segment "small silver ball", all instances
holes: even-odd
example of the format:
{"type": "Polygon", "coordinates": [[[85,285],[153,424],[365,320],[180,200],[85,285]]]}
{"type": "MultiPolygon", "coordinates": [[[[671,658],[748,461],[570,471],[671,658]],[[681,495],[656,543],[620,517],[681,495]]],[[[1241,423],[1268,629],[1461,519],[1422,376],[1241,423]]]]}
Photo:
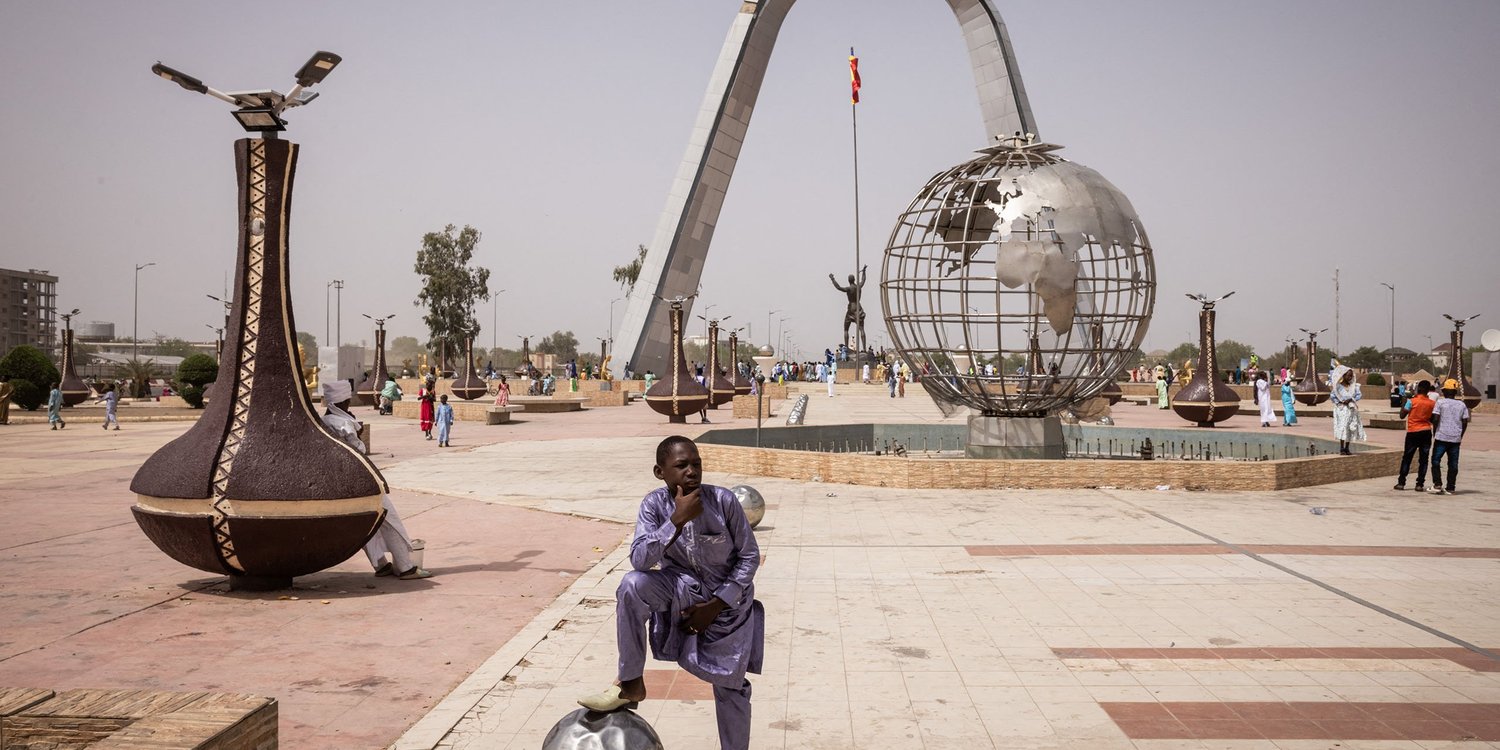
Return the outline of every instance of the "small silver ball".
{"type": "Polygon", "coordinates": [[[731,492],[736,496],[752,528],[756,527],[763,520],[766,510],[766,505],[763,496],[755,489],[746,485],[738,485],[731,488],[731,492]]]}

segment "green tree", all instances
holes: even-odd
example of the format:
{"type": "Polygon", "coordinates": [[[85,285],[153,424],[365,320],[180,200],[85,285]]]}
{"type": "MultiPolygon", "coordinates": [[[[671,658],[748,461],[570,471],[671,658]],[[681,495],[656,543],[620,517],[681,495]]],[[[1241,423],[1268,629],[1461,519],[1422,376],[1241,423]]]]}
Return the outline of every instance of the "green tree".
{"type": "Polygon", "coordinates": [[[1350,367],[1370,369],[1383,367],[1387,364],[1384,355],[1377,347],[1367,345],[1358,348],[1340,359],[1341,363],[1350,367]]]}
{"type": "Polygon", "coordinates": [[[60,381],[60,372],[40,349],[27,345],[13,347],[0,361],[0,380],[11,382],[16,391],[11,398],[22,410],[33,411],[44,401],[51,385],[60,381]]]}
{"type": "Polygon", "coordinates": [[[414,336],[397,336],[388,343],[387,356],[387,362],[399,363],[405,360],[412,360],[414,368],[420,357],[425,351],[419,341],[414,336]]]}
{"type": "Polygon", "coordinates": [[[450,223],[442,231],[425,234],[415,264],[415,271],[422,279],[422,286],[414,305],[427,307],[423,320],[429,331],[428,348],[437,352],[445,342],[451,363],[461,359],[465,335],[477,334],[480,328],[472,313],[475,302],[490,300],[488,281],[491,272],[485,268],[471,265],[475,249],[481,237],[480,231],[466,224],[460,232],[450,223]]]}
{"type": "Polygon", "coordinates": [[[181,397],[193,408],[202,408],[203,400],[204,386],[217,379],[218,365],[211,355],[197,353],[184,358],[177,368],[176,378],[181,397]]]}
{"type": "Polygon", "coordinates": [[[145,398],[149,396],[149,382],[155,375],[154,361],[133,358],[117,366],[116,371],[118,378],[131,381],[132,385],[131,397],[136,398],[145,398]]]}
{"type": "Polygon", "coordinates": [[[638,245],[636,258],[626,265],[614,267],[611,278],[625,289],[627,296],[632,293],[634,287],[638,280],[643,264],[648,252],[648,248],[644,244],[638,245]]]}
{"type": "Polygon", "coordinates": [[[1168,352],[1166,356],[1167,361],[1173,363],[1174,369],[1180,367],[1184,361],[1190,360],[1194,362],[1196,367],[1196,361],[1199,355],[1199,347],[1195,344],[1188,342],[1180,344],[1168,352]]]}
{"type": "Polygon", "coordinates": [[[1216,358],[1221,369],[1233,369],[1238,366],[1242,360],[1248,360],[1254,353],[1251,346],[1230,339],[1226,339],[1217,343],[1215,347],[1216,358]]]}
{"type": "Polygon", "coordinates": [[[553,333],[536,343],[532,349],[538,353],[554,355],[559,364],[578,357],[578,340],[572,331],[554,331],[553,333]]]}
{"type": "Polygon", "coordinates": [[[315,364],[317,357],[318,345],[318,341],[314,334],[304,331],[297,331],[297,342],[307,354],[307,355],[315,364]]]}

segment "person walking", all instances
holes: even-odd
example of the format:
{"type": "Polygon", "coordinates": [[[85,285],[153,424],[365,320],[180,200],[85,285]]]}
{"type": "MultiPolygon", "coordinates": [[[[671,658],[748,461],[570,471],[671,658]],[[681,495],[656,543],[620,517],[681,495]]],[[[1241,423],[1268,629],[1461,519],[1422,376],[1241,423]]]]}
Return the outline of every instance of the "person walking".
{"type": "Polygon", "coordinates": [[[896,377],[894,368],[887,368],[885,372],[886,382],[888,389],[890,398],[896,398],[896,390],[897,388],[896,377]]]}
{"type": "Polygon", "coordinates": [[[427,440],[432,440],[432,431],[436,400],[435,395],[435,380],[430,374],[419,391],[419,425],[427,440]]]}
{"type": "Polygon", "coordinates": [[[1262,371],[1257,371],[1254,378],[1255,398],[1259,408],[1262,427],[1270,427],[1275,419],[1270,393],[1268,372],[1262,371]]]}
{"type": "Polygon", "coordinates": [[[1169,408],[1168,395],[1168,384],[1165,372],[1163,371],[1157,375],[1156,386],[1158,408],[1164,410],[1169,408]]]}
{"type": "Polygon", "coordinates": [[[1393,489],[1404,491],[1413,456],[1417,456],[1417,474],[1415,490],[1420,492],[1425,490],[1425,482],[1428,466],[1429,451],[1432,441],[1432,415],[1436,405],[1430,396],[1432,385],[1429,381],[1424,380],[1419,382],[1412,398],[1401,405],[1400,415],[1406,419],[1406,435],[1398,478],[1393,489]]]}
{"type": "Polygon", "coordinates": [[[1295,396],[1293,386],[1288,376],[1283,376],[1280,388],[1281,400],[1283,407],[1283,422],[1284,426],[1292,426],[1297,424],[1297,417],[1295,407],[1295,396]]]}
{"type": "Polygon", "coordinates": [[[1361,420],[1358,403],[1362,398],[1361,388],[1355,381],[1355,372],[1347,366],[1339,365],[1333,372],[1332,379],[1334,384],[1331,390],[1331,400],[1334,405],[1334,435],[1340,442],[1340,455],[1353,455],[1350,446],[1353,441],[1366,441],[1366,434],[1361,420]]]}
{"type": "Polygon", "coordinates": [[[61,415],[60,411],[63,405],[62,395],[58,383],[54,382],[51,386],[47,403],[48,411],[48,419],[51,429],[55,430],[65,428],[66,424],[61,415]]]}
{"type": "Polygon", "coordinates": [[[836,376],[836,368],[831,366],[826,369],[826,377],[828,393],[828,397],[834,397],[834,391],[836,376]]]}
{"type": "MultiPolygon", "coordinates": [[[[1471,419],[1471,413],[1466,404],[1458,398],[1460,385],[1456,379],[1449,378],[1443,384],[1442,391],[1444,398],[1435,404],[1432,414],[1433,436],[1433,447],[1431,459],[1433,494],[1453,494],[1455,490],[1461,442],[1471,419]],[[1447,459],[1447,478],[1445,486],[1441,477],[1440,465],[1445,455],[1447,459]]],[[[1454,352],[1453,356],[1459,356],[1460,352],[1454,352]]]]}
{"type": "Polygon", "coordinates": [[[102,425],[103,429],[108,430],[112,423],[116,431],[120,430],[117,415],[118,396],[114,384],[105,386],[103,394],[93,401],[102,401],[105,405],[105,419],[102,425]]]}
{"type": "Polygon", "coordinates": [[[435,422],[438,432],[439,447],[449,447],[451,428],[454,421],[454,415],[452,407],[448,403],[448,396],[445,394],[439,397],[439,403],[435,412],[435,422]]]}

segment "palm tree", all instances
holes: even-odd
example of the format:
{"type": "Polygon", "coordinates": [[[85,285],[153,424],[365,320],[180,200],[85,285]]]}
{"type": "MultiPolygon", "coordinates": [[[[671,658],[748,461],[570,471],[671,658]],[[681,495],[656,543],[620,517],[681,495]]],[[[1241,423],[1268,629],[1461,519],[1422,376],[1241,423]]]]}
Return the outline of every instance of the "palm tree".
{"type": "Polygon", "coordinates": [[[153,365],[155,361],[133,358],[117,366],[116,373],[117,377],[132,381],[132,398],[144,398],[149,396],[149,382],[154,375],[153,365]]]}

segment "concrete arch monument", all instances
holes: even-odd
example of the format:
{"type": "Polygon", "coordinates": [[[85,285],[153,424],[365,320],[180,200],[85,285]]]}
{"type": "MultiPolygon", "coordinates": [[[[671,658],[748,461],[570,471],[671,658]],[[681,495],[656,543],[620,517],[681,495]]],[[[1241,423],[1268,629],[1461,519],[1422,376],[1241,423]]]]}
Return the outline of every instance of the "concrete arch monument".
{"type": "MultiPolygon", "coordinates": [[[[722,47],[690,139],[618,331],[617,339],[635,372],[666,371],[671,345],[670,305],[663,300],[688,297],[697,290],[712,237],[780,28],[796,0],[744,0],[722,47]]],[[[1037,132],[1006,28],[992,0],[945,0],[957,19],[969,54],[986,129],[993,135],[1037,132]]]]}

